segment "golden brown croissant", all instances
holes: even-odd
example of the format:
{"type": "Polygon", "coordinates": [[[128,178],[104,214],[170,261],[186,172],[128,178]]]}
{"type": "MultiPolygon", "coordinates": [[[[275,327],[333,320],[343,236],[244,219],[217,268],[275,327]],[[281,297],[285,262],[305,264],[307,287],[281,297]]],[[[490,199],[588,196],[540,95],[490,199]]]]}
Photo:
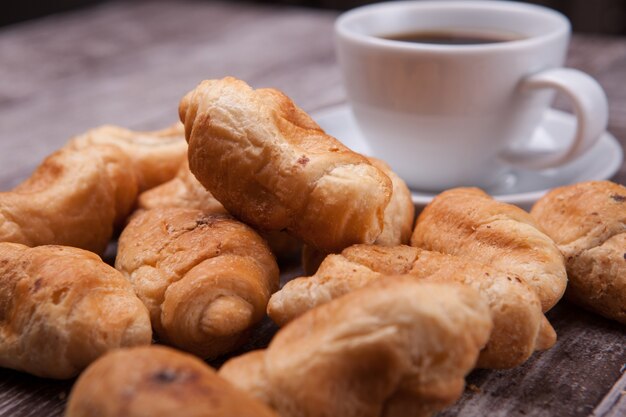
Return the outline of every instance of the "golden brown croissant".
{"type": "Polygon", "coordinates": [[[63,148],[48,157],[27,180],[9,192],[0,193],[0,241],[20,243],[30,246],[54,244],[78,247],[98,253],[103,252],[111,237],[115,226],[121,226],[134,206],[138,191],[175,175],[170,167],[174,162],[179,166],[184,155],[185,144],[180,128],[148,133],[134,133],[121,128],[105,127],[93,130],[71,141],[63,148]]]}
{"type": "Polygon", "coordinates": [[[289,282],[279,291],[272,296],[268,305],[268,315],[281,326],[310,309],[362,287],[374,281],[398,274],[408,274],[418,279],[433,282],[455,282],[467,285],[477,290],[489,305],[494,323],[494,328],[488,343],[479,356],[478,366],[485,368],[509,368],[523,363],[536,350],[542,350],[551,347],[556,341],[555,332],[543,314],[539,300],[534,291],[513,274],[508,274],[466,258],[427,251],[407,246],[385,247],[369,245],[355,245],[344,250],[341,255],[331,255],[326,258],[314,276],[295,279],[289,282]]]}
{"type": "MultiPolygon", "coordinates": [[[[146,209],[172,207],[189,208],[201,210],[206,213],[218,213],[227,214],[226,210],[222,205],[195,177],[189,169],[187,160],[185,160],[179,169],[178,173],[172,180],[144,192],[138,197],[138,210],[146,209]]],[[[298,240],[284,232],[258,232],[267,241],[274,255],[281,259],[290,259],[298,254],[302,245],[298,240]]]]}
{"type": "Polygon", "coordinates": [[[474,366],[479,351],[487,341],[492,326],[489,311],[479,294],[467,287],[451,284],[433,284],[421,283],[411,277],[389,277],[307,312],[279,331],[263,354],[256,352],[228,361],[220,371],[221,375],[242,389],[249,389],[261,399],[267,399],[282,417],[346,416],[359,417],[428,416],[456,400],[463,391],[464,377],[474,366]]]}
{"type": "MultiPolygon", "coordinates": [[[[415,209],[411,197],[411,193],[406,184],[398,175],[394,173],[386,163],[376,158],[369,157],[368,159],[372,165],[378,168],[389,177],[392,183],[392,194],[391,199],[384,212],[384,224],[383,231],[373,244],[385,246],[394,246],[409,243],[415,214],[415,209]]],[[[316,250],[308,245],[304,245],[302,252],[302,262],[305,273],[311,275],[315,273],[321,263],[328,254],[316,250]]]]}
{"type": "Polygon", "coordinates": [[[266,306],[270,296],[278,287],[278,267],[264,240],[248,227],[226,215],[205,213],[191,209],[169,208],[148,210],[140,213],[132,219],[119,238],[116,266],[130,281],[139,297],[148,308],[155,332],[164,341],[205,358],[214,357],[233,349],[244,340],[247,331],[264,316],[266,306]]]}
{"type": "Polygon", "coordinates": [[[626,324],[626,187],[607,181],[592,181],[556,188],[550,192],[536,203],[530,213],[554,240],[565,257],[569,281],[566,296],[572,301],[604,316],[626,324]]]}
{"type": "Polygon", "coordinates": [[[121,224],[132,208],[137,194],[137,182],[132,172],[127,171],[127,165],[131,162],[116,148],[108,145],[79,151],[64,149],[56,152],[44,160],[31,177],[11,191],[0,193],[0,241],[20,243],[29,246],[55,244],[78,247],[98,253],[103,252],[111,237],[115,224],[121,224]]]}
{"type": "Polygon", "coordinates": [[[172,179],[176,174],[182,162],[187,159],[187,146],[184,137],[184,127],[179,123],[168,128],[157,131],[144,132],[140,131],[134,131],[115,126],[107,125],[92,129],[71,139],[66,146],[71,149],[80,150],[100,145],[110,145],[118,147],[129,159],[130,163],[126,168],[134,172],[138,182],[139,192],[149,189],[172,179]]]}
{"type": "Polygon", "coordinates": [[[151,344],[151,330],[148,312],[134,293],[130,285],[119,272],[107,265],[95,254],[76,248],[56,246],[42,246],[30,248],[20,244],[3,242],[0,246],[0,366],[21,370],[44,377],[65,379],[74,376],[106,351],[120,347],[151,344]]]}
{"type": "Polygon", "coordinates": [[[523,281],[534,289],[540,300],[544,312],[553,307],[563,295],[567,282],[564,260],[556,245],[538,226],[529,213],[515,206],[497,201],[477,188],[456,188],[441,193],[424,209],[418,218],[411,240],[411,245],[425,249],[470,258],[506,272],[519,276],[523,281]]]}
{"type": "Polygon", "coordinates": [[[320,250],[328,252],[338,251],[354,243],[372,243],[382,232],[384,211],[390,199],[392,188],[390,179],[362,156],[351,151],[334,138],[326,134],[310,117],[283,94],[273,89],[254,90],[242,81],[230,78],[205,81],[182,99],[179,109],[180,117],[184,124],[189,145],[189,161],[191,170],[199,180],[234,216],[262,230],[272,231],[285,230],[320,250]]]}
{"type": "Polygon", "coordinates": [[[275,412],[236,388],[219,376],[207,365],[197,358],[169,348],[158,346],[152,346],[118,350],[105,355],[89,367],[78,379],[71,392],[65,413],[66,417],[168,417],[174,416],[195,417],[277,417],[275,412]]]}

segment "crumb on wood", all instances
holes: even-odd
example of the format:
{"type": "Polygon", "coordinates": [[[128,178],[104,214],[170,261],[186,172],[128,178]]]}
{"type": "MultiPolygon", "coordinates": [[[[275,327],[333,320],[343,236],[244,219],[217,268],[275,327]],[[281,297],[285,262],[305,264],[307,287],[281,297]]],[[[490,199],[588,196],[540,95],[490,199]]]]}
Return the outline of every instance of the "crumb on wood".
{"type": "Polygon", "coordinates": [[[482,390],[477,385],[473,384],[468,384],[468,389],[473,392],[478,393],[482,392],[482,390]]]}

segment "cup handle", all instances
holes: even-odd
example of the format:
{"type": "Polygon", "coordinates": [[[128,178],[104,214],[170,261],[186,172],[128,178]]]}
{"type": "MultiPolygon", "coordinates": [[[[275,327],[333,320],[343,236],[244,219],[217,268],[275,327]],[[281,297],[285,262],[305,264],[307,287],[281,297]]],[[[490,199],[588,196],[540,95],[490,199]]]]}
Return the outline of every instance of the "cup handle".
{"type": "Polygon", "coordinates": [[[549,88],[555,89],[566,94],[572,103],[577,121],[576,131],[572,142],[566,151],[559,151],[507,150],[500,154],[500,158],[507,163],[518,167],[530,169],[543,169],[559,166],[576,158],[584,153],[594,145],[606,129],[608,121],[608,105],[606,96],[602,88],[597,81],[585,73],[574,69],[566,68],[557,68],[543,71],[529,76],[522,81],[521,86],[522,91],[549,88]]]}

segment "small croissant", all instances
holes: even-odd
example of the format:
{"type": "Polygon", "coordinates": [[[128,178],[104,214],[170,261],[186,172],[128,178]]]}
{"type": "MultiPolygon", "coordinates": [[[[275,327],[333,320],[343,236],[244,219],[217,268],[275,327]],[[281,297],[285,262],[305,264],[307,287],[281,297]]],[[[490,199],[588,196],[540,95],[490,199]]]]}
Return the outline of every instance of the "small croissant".
{"type": "Polygon", "coordinates": [[[218,376],[213,369],[196,357],[162,346],[151,346],[117,350],[106,355],[91,365],[79,378],[72,389],[65,413],[65,417],[170,417],[174,416],[195,417],[278,417],[276,413],[218,376]]]}
{"type": "Polygon", "coordinates": [[[398,276],[381,280],[306,312],[279,331],[266,350],[253,352],[230,360],[220,370],[220,375],[276,409],[282,417],[379,417],[429,416],[455,401],[463,391],[465,375],[474,367],[479,352],[488,340],[492,327],[489,310],[480,295],[470,288],[456,284],[422,283],[412,277],[398,276]]]}
{"type": "Polygon", "coordinates": [[[384,212],[390,200],[392,189],[391,180],[364,157],[352,151],[326,133],[285,95],[274,89],[253,89],[244,82],[231,77],[220,80],[205,80],[182,99],[179,108],[180,119],[185,124],[190,169],[202,184],[218,199],[231,214],[256,228],[266,231],[278,231],[285,230],[320,251],[329,252],[339,251],[353,243],[372,243],[383,232],[384,212]]]}
{"type": "Polygon", "coordinates": [[[494,325],[489,341],[481,353],[476,366],[484,368],[509,368],[519,365],[528,359],[534,351],[547,349],[556,342],[556,334],[542,312],[539,300],[532,288],[522,282],[520,278],[466,258],[438,253],[407,246],[386,247],[370,245],[355,245],[346,249],[339,255],[329,255],[313,276],[294,279],[273,295],[268,305],[268,314],[278,325],[283,325],[311,309],[378,280],[385,280],[389,275],[408,274],[418,280],[428,282],[453,282],[469,286],[477,290],[489,305],[494,325]]]}
{"type": "Polygon", "coordinates": [[[530,214],[515,206],[497,201],[477,188],[456,188],[444,192],[435,197],[424,209],[418,218],[411,240],[412,246],[473,259],[517,276],[534,289],[540,300],[544,312],[553,307],[560,299],[565,291],[567,280],[564,259],[554,241],[544,233],[530,214]]]}
{"type": "Polygon", "coordinates": [[[119,238],[116,268],[128,278],[139,297],[148,308],[155,332],[162,341],[205,358],[213,358],[234,349],[244,340],[248,330],[263,317],[269,297],[278,287],[278,267],[265,241],[250,228],[227,215],[206,213],[198,210],[177,208],[163,208],[144,211],[134,216],[119,238]]]}
{"type": "Polygon", "coordinates": [[[130,284],[120,273],[105,263],[95,254],[76,248],[57,246],[42,246],[30,248],[20,244],[3,242],[0,246],[0,366],[21,370],[42,377],[62,379],[71,378],[104,353],[117,348],[151,344],[152,334],[148,312],[134,293],[130,284]]]}
{"type": "Polygon", "coordinates": [[[32,246],[52,244],[77,247],[101,254],[111,239],[115,228],[122,226],[134,206],[138,193],[173,177],[184,157],[186,146],[180,126],[156,132],[135,132],[111,126],[106,126],[89,131],[73,139],[65,146],[45,159],[30,177],[11,191],[0,193],[0,242],[12,242],[32,246]]]}
{"type": "Polygon", "coordinates": [[[626,187],[609,181],[592,181],[556,188],[551,191],[538,201],[532,209],[531,214],[548,235],[553,238],[566,260],[569,283],[566,293],[568,299],[590,310],[617,321],[626,324],[626,187]]]}

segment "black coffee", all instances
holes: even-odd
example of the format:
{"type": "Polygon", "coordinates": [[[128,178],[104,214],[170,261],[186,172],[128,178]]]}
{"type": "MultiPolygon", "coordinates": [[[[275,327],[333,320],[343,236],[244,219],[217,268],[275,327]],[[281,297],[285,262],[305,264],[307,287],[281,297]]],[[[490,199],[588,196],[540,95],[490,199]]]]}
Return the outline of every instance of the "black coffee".
{"type": "Polygon", "coordinates": [[[498,43],[522,39],[514,34],[500,33],[485,33],[465,31],[451,31],[441,30],[439,31],[419,31],[380,36],[385,39],[415,43],[437,44],[446,45],[474,45],[498,43]]]}

